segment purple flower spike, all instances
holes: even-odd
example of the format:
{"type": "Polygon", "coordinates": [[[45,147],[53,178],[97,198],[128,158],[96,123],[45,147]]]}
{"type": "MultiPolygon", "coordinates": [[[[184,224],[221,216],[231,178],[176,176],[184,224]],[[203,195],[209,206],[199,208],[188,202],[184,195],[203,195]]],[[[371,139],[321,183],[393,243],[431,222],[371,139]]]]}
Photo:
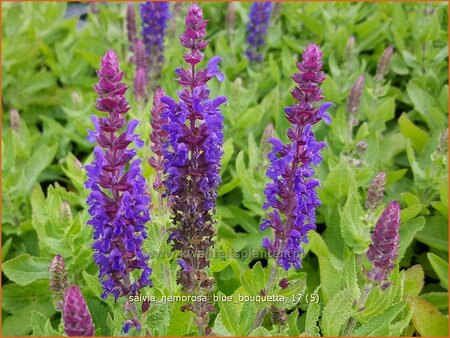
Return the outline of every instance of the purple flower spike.
{"type": "MultiPolygon", "coordinates": [[[[203,39],[206,34],[206,25],[201,8],[196,5],[191,5],[186,16],[186,28],[180,39],[181,44],[189,50],[183,55],[187,68],[176,68],[177,82],[184,87],[178,92],[179,102],[167,96],[161,98],[161,102],[165,104],[165,112],[161,115],[169,121],[163,128],[168,134],[168,140],[165,144],[164,153],[164,161],[165,184],[171,203],[174,227],[168,240],[173,242],[173,250],[180,250],[178,263],[181,267],[177,274],[177,282],[182,285],[182,290],[187,293],[211,291],[213,281],[203,270],[209,265],[208,252],[213,243],[212,239],[215,233],[213,215],[216,203],[217,194],[216,190],[221,181],[220,172],[220,162],[222,154],[223,136],[223,117],[219,107],[226,101],[226,97],[209,98],[210,92],[206,83],[213,78],[223,79],[218,64],[221,59],[216,56],[211,58],[204,69],[195,67],[205,58],[202,51],[208,43],[203,39]]],[[[183,307],[196,313],[196,323],[202,331],[208,323],[208,313],[214,308],[207,302],[197,302],[195,307],[191,304],[183,307]]]]}
{"type": "Polygon", "coordinates": [[[169,2],[147,2],[140,5],[140,11],[142,26],[142,35],[146,49],[148,69],[150,80],[153,81],[159,79],[164,61],[164,39],[167,26],[167,22],[170,17],[169,2]]]}
{"type": "Polygon", "coordinates": [[[136,66],[136,72],[133,87],[134,94],[137,101],[146,101],[148,97],[147,96],[147,88],[148,80],[146,60],[145,51],[145,47],[143,41],[139,39],[137,39],[134,46],[134,55],[136,66]]]}
{"type": "Polygon", "coordinates": [[[314,44],[309,44],[303,52],[302,61],[296,64],[300,72],[293,75],[293,80],[297,83],[297,87],[292,91],[292,97],[299,102],[285,109],[287,119],[292,125],[287,134],[291,142],[285,145],[278,138],[272,138],[268,141],[273,145],[272,151],[268,154],[270,165],[267,171],[267,176],[273,181],[268,183],[265,190],[266,198],[265,209],[271,208],[261,225],[261,230],[271,227],[274,231],[274,240],[265,237],[262,246],[269,251],[270,255],[276,259],[277,264],[287,270],[291,267],[297,269],[301,268],[302,243],[308,243],[307,232],[316,227],[316,208],[321,204],[315,189],[321,184],[318,180],[313,178],[314,172],[313,165],[319,164],[322,159],[319,151],[327,145],[323,142],[317,142],[311,126],[323,119],[326,123],[330,118],[326,111],[332,104],[328,102],[318,106],[318,102],[323,98],[320,84],[326,78],[322,70],[322,54],[319,47],[314,44]]]}
{"type": "Polygon", "coordinates": [[[91,218],[88,222],[94,228],[94,259],[99,268],[99,277],[103,286],[102,298],[105,299],[110,293],[116,299],[121,296],[137,294],[140,288],[151,285],[149,278],[151,271],[147,264],[148,257],[142,253],[142,243],[147,236],[145,225],[150,219],[148,208],[150,200],[145,181],[141,173],[140,160],[132,158],[137,154],[132,145],[142,146],[143,142],[133,133],[139,121],[132,120],[127,124],[124,116],[130,108],[124,95],[127,88],[121,81],[124,73],[119,70],[117,56],[114,51],[108,51],[102,60],[100,69],[97,73],[99,77],[99,81],[94,87],[99,96],[96,103],[97,109],[108,114],[106,117],[92,116],[95,130],[90,132],[89,139],[98,143],[94,150],[94,161],[86,167],[88,179],[84,185],[91,191],[87,201],[91,218]],[[133,282],[130,275],[135,271],[140,271],[139,275],[133,282]]]}
{"type": "Polygon", "coordinates": [[[164,188],[162,182],[164,163],[164,159],[163,148],[168,139],[168,132],[162,128],[168,123],[168,119],[161,116],[166,106],[161,102],[161,98],[166,95],[161,88],[157,88],[154,95],[153,102],[153,106],[151,112],[151,123],[152,131],[150,136],[151,144],[151,149],[154,156],[149,159],[149,163],[156,171],[156,177],[153,185],[154,189],[162,193],[164,188]]]}
{"type": "Polygon", "coordinates": [[[130,44],[130,49],[132,49],[134,44],[136,40],[136,27],[135,12],[133,3],[128,3],[127,10],[127,16],[126,16],[128,40],[130,44]]]}
{"type": "Polygon", "coordinates": [[[398,255],[399,244],[400,206],[397,201],[392,201],[386,208],[376,223],[374,231],[372,234],[372,241],[367,252],[367,257],[373,264],[373,268],[368,274],[368,278],[375,281],[382,281],[386,279],[395,266],[395,261],[398,255]]]}
{"type": "Polygon", "coordinates": [[[262,49],[265,45],[265,39],[267,32],[268,27],[270,23],[270,18],[273,7],[273,4],[270,2],[254,2],[250,9],[249,22],[247,26],[247,34],[246,41],[247,45],[246,54],[250,62],[260,62],[263,60],[262,49]]]}
{"type": "Polygon", "coordinates": [[[78,286],[74,285],[67,289],[64,296],[64,300],[62,306],[62,316],[64,323],[64,332],[69,336],[94,336],[95,327],[85,301],[78,286]]]}

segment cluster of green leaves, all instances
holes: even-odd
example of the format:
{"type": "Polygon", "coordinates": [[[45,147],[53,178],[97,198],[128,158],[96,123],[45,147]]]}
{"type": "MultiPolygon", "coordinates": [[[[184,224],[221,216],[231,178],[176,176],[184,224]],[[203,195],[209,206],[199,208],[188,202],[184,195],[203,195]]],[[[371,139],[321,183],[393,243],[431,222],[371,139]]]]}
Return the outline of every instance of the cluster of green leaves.
{"type": "MultiPolygon", "coordinates": [[[[340,335],[351,316],[358,320],[354,335],[446,335],[448,316],[448,208],[447,151],[442,149],[442,135],[447,126],[448,92],[447,5],[438,3],[282,3],[280,16],[272,20],[268,35],[265,62],[259,65],[250,65],[243,54],[249,3],[235,3],[236,21],[230,37],[226,28],[227,3],[203,3],[204,14],[209,20],[207,57],[220,54],[226,79],[223,83],[211,82],[212,95],[226,95],[224,155],[222,161],[222,184],[219,188],[217,234],[210,272],[215,278],[215,296],[256,296],[267,285],[273,261],[261,249],[261,239],[271,233],[259,231],[263,210],[268,147],[262,133],[270,122],[274,125],[274,135],[285,141],[288,125],[282,108],[293,103],[289,91],[294,86],[290,77],[296,70],[295,62],[308,42],[321,44],[327,78],[323,84],[325,98],[334,104],[331,126],[319,125],[316,129],[317,138],[328,143],[323,162],[316,170],[323,187],[319,191],[322,204],[318,211],[318,232],[312,232],[304,255],[302,272],[278,273],[278,279],[285,276],[291,284],[286,291],[274,286],[269,295],[284,295],[289,299],[298,294],[318,294],[320,301],[307,303],[305,299],[284,303],[218,302],[211,323],[214,331],[221,335],[290,336],[340,335]],[[364,256],[370,241],[370,231],[385,205],[394,198],[402,204],[398,268],[389,276],[392,284],[386,291],[373,287],[362,312],[353,306],[365,286],[363,270],[371,267],[364,256]],[[382,204],[369,218],[364,203],[370,182],[381,170],[387,174],[386,194],[382,204]],[[366,82],[358,115],[359,124],[351,130],[346,105],[351,86],[359,75],[365,75],[366,82]],[[261,327],[253,328],[254,317],[272,305],[288,310],[286,325],[274,325],[267,314],[261,327]],[[380,55],[389,44],[395,47],[389,72],[381,82],[374,79],[380,55]],[[367,145],[366,151],[358,152],[355,145],[363,140],[367,145]],[[355,46],[346,52],[347,41],[353,35],[355,46]]],[[[58,252],[65,258],[70,281],[81,287],[96,326],[96,335],[120,335],[124,317],[124,301],[102,300],[97,268],[92,261],[92,230],[85,224],[88,218],[82,164],[92,161],[92,146],[85,139],[94,107],[95,94],[92,89],[101,56],[111,47],[118,51],[126,81],[131,87],[134,72],[125,31],[125,6],[121,4],[98,5],[98,13],[89,12],[85,22],[76,17],[66,18],[67,3],[2,3],[2,112],[2,187],[3,335],[57,335],[63,332],[48,287],[48,263],[58,252]],[[20,124],[14,123],[8,111],[17,109],[21,117],[20,124]]],[[[155,206],[145,249],[151,256],[154,286],[145,290],[143,295],[162,296],[181,295],[175,280],[177,266],[166,243],[169,215],[155,206]]],[[[181,311],[178,302],[155,302],[143,318],[153,335],[196,335],[189,313],[181,311]]],[[[159,84],[173,97],[178,88],[172,71],[181,65],[182,46],[174,42],[183,28],[183,7],[180,14],[169,21],[163,75],[159,84]]],[[[147,144],[137,153],[142,159],[149,156],[150,111],[151,101],[146,104],[135,102],[129,89],[130,115],[142,121],[138,129],[147,144]]],[[[144,173],[151,187],[154,172],[144,160],[144,173]]]]}

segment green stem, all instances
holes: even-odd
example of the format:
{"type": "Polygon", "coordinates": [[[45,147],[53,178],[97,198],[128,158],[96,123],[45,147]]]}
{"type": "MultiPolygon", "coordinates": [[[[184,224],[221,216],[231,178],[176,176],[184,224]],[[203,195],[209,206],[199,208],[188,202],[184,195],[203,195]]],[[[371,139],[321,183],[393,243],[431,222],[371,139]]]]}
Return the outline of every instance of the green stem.
{"type": "MultiPolygon", "coordinates": [[[[356,305],[358,311],[362,311],[367,300],[369,294],[373,286],[373,282],[368,282],[370,283],[366,283],[364,287],[360,297],[356,305]]],[[[353,332],[357,323],[357,319],[353,316],[351,317],[350,317],[343,332],[342,336],[350,336],[353,332]]]]}

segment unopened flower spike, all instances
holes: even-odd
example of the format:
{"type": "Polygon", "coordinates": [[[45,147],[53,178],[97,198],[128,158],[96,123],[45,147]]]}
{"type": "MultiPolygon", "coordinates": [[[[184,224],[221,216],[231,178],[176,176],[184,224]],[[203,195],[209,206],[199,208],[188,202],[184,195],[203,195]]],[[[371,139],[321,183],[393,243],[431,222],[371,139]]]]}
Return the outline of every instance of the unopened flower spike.
{"type": "Polygon", "coordinates": [[[384,195],[385,188],[386,182],[386,174],[383,172],[379,172],[376,176],[372,182],[368,190],[367,196],[365,202],[365,207],[370,210],[373,211],[379,206],[383,199],[384,195]]]}
{"type": "MultiPolygon", "coordinates": [[[[394,269],[396,260],[398,255],[400,236],[399,238],[400,216],[400,204],[396,201],[392,201],[383,212],[377,222],[371,237],[371,243],[367,252],[367,258],[373,263],[373,268],[368,272],[367,277],[371,280],[381,282],[386,280],[390,272],[394,269]]],[[[386,287],[386,283],[383,283],[384,287],[386,287]]]]}
{"type": "Polygon", "coordinates": [[[297,269],[301,268],[302,243],[308,243],[308,231],[316,228],[316,208],[321,204],[316,191],[320,183],[314,176],[314,166],[320,163],[322,159],[320,152],[327,144],[316,141],[312,126],[322,120],[329,124],[330,118],[326,111],[333,103],[318,104],[323,98],[320,85],[325,78],[322,68],[322,53],[319,47],[313,43],[306,46],[302,56],[302,61],[297,63],[299,73],[293,74],[293,80],[297,85],[292,92],[292,97],[299,102],[285,109],[286,116],[291,125],[287,133],[290,143],[284,145],[277,137],[269,140],[274,147],[268,156],[270,164],[266,174],[272,181],[266,185],[265,193],[266,197],[265,209],[269,209],[261,225],[261,231],[271,227],[274,232],[274,239],[264,238],[263,246],[275,260],[277,264],[287,270],[291,267],[297,269]]]}
{"type": "Polygon", "coordinates": [[[63,298],[65,291],[69,286],[69,283],[67,275],[67,271],[65,265],[64,258],[60,255],[56,255],[52,260],[49,266],[49,283],[50,289],[52,293],[52,297],[55,303],[56,310],[61,310],[61,302],[63,298]]]}
{"type": "Polygon", "coordinates": [[[133,91],[136,101],[145,101],[148,99],[147,90],[148,81],[147,66],[145,51],[145,47],[143,41],[140,39],[136,39],[134,46],[134,57],[136,66],[136,70],[133,85],[133,91]]]}
{"type": "Polygon", "coordinates": [[[92,321],[92,318],[88,308],[78,286],[74,285],[65,291],[63,304],[62,305],[62,316],[64,323],[64,332],[69,336],[94,336],[95,331],[95,327],[92,321]]]}
{"type": "Polygon", "coordinates": [[[155,92],[153,100],[153,106],[151,112],[151,124],[152,130],[150,135],[151,145],[151,149],[153,156],[149,158],[149,164],[156,170],[156,176],[153,184],[153,188],[160,193],[160,205],[162,202],[162,196],[164,189],[163,182],[164,160],[164,147],[168,139],[168,132],[162,128],[168,123],[168,119],[162,116],[165,106],[161,99],[166,94],[162,89],[158,87],[155,92]]]}

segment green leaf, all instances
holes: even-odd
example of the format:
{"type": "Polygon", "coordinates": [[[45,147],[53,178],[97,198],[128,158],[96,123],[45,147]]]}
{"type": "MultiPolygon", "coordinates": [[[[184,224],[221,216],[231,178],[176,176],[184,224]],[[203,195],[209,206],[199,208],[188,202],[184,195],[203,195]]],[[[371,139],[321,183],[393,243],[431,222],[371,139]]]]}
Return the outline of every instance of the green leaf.
{"type": "Polygon", "coordinates": [[[25,313],[30,317],[32,309],[40,312],[49,317],[55,312],[54,306],[51,300],[51,295],[49,288],[48,281],[40,280],[26,286],[20,286],[16,284],[10,284],[3,286],[2,293],[2,308],[7,311],[13,314],[18,314],[25,313]]]}
{"type": "Polygon", "coordinates": [[[48,279],[48,267],[50,262],[46,259],[38,257],[33,257],[28,254],[24,254],[9,260],[3,263],[3,271],[8,278],[12,281],[20,285],[25,286],[30,284],[37,280],[42,279],[48,279]]]}
{"type": "Polygon", "coordinates": [[[101,299],[101,294],[102,292],[101,285],[97,277],[92,275],[85,271],[83,271],[83,277],[86,283],[92,294],[100,299],[101,299]]]}
{"type": "Polygon", "coordinates": [[[344,206],[340,212],[340,227],[342,236],[349,247],[353,248],[356,254],[360,254],[365,253],[370,242],[370,235],[367,227],[363,224],[362,219],[364,213],[360,205],[359,196],[355,182],[351,181],[352,182],[349,190],[347,200],[344,206]]]}
{"type": "Polygon", "coordinates": [[[358,299],[360,295],[360,290],[358,284],[356,267],[354,254],[350,254],[345,263],[342,272],[342,276],[340,282],[340,289],[348,289],[352,291],[352,295],[353,299],[358,299]]]}
{"type": "Polygon", "coordinates": [[[409,297],[407,300],[411,308],[413,314],[412,321],[416,330],[420,335],[425,337],[436,336],[448,336],[448,320],[435,306],[430,303],[419,297],[409,297]]]}
{"type": "MultiPolygon", "coordinates": [[[[233,302],[220,302],[218,303],[220,310],[221,318],[226,329],[234,335],[238,335],[239,328],[240,324],[239,323],[239,316],[240,312],[237,304],[233,302]]],[[[222,292],[218,292],[219,297],[223,295],[222,292]]]]}
{"type": "MultiPolygon", "coordinates": [[[[299,336],[300,334],[297,324],[298,315],[298,311],[296,309],[295,311],[291,312],[288,316],[287,324],[288,328],[286,332],[288,336],[299,336]]],[[[314,304],[316,303],[312,303],[310,304],[314,304]]]]}
{"type": "Polygon", "coordinates": [[[249,336],[254,336],[258,337],[265,336],[272,336],[271,332],[269,331],[265,328],[261,326],[257,328],[250,333],[249,336]]]}
{"type": "Polygon", "coordinates": [[[251,295],[259,295],[261,290],[265,288],[268,277],[268,273],[267,269],[263,269],[261,264],[262,263],[258,261],[253,267],[252,269],[245,272],[241,274],[241,283],[245,290],[251,295]]]}
{"type": "Polygon", "coordinates": [[[331,254],[324,241],[322,237],[314,231],[309,232],[310,245],[310,249],[317,257],[319,261],[320,281],[321,287],[321,291],[324,301],[328,302],[338,290],[339,286],[335,281],[340,280],[341,276],[341,272],[342,262],[340,261],[331,254]]]}
{"type": "Polygon", "coordinates": [[[410,98],[414,105],[414,107],[421,115],[421,116],[431,129],[439,129],[445,122],[444,114],[433,114],[431,113],[435,107],[435,99],[428,93],[422,89],[414,83],[410,81],[407,86],[406,90],[410,98]]]}
{"type": "Polygon", "coordinates": [[[449,298],[448,296],[448,292],[429,292],[431,293],[426,293],[421,295],[420,297],[428,302],[432,304],[440,310],[446,312],[447,312],[448,308],[448,302],[449,298]]]}
{"type": "Polygon", "coordinates": [[[352,306],[353,302],[352,295],[352,290],[348,289],[343,289],[338,292],[325,307],[323,311],[322,322],[321,326],[323,331],[323,336],[338,336],[340,332],[341,328],[349,318],[352,312],[352,306]]]}
{"type": "Polygon", "coordinates": [[[309,303],[306,315],[305,328],[305,334],[308,336],[320,336],[320,329],[318,325],[318,322],[321,308],[319,304],[315,303],[309,303]]]}
{"type": "Polygon", "coordinates": [[[389,325],[395,318],[404,308],[406,304],[402,301],[397,303],[390,306],[386,309],[380,314],[371,318],[368,322],[360,327],[354,331],[354,336],[383,336],[389,334],[389,325]]]}
{"type": "Polygon", "coordinates": [[[31,314],[31,327],[33,331],[33,335],[38,336],[44,336],[45,334],[44,330],[47,320],[48,320],[46,316],[39,312],[32,309],[31,314]]]}
{"type": "Polygon", "coordinates": [[[448,290],[448,263],[438,256],[430,252],[431,253],[427,253],[428,260],[430,261],[431,265],[438,276],[440,280],[442,287],[443,287],[448,290]]]}
{"type": "Polygon", "coordinates": [[[426,132],[421,129],[411,122],[405,113],[403,113],[398,120],[398,122],[401,134],[406,138],[411,140],[413,146],[416,151],[420,152],[424,149],[429,138],[426,132]]]}
{"type": "Polygon", "coordinates": [[[425,217],[419,217],[412,220],[410,220],[401,224],[399,229],[400,243],[398,257],[399,262],[403,257],[404,253],[413,240],[415,235],[424,228],[425,222],[425,217]]]}
{"type": "Polygon", "coordinates": [[[426,217],[425,227],[420,231],[416,234],[415,238],[419,241],[428,245],[433,248],[447,252],[448,252],[448,226],[446,218],[440,217],[435,216],[433,217],[426,217]]]}
{"type": "Polygon", "coordinates": [[[324,188],[330,191],[334,195],[339,197],[343,196],[347,196],[352,180],[354,180],[354,173],[350,169],[348,163],[342,162],[330,170],[330,172],[327,177],[324,184],[324,188]]]}
{"type": "Polygon", "coordinates": [[[411,296],[418,296],[423,289],[425,276],[424,271],[421,265],[417,264],[409,268],[403,272],[404,276],[404,297],[411,296]]]}

